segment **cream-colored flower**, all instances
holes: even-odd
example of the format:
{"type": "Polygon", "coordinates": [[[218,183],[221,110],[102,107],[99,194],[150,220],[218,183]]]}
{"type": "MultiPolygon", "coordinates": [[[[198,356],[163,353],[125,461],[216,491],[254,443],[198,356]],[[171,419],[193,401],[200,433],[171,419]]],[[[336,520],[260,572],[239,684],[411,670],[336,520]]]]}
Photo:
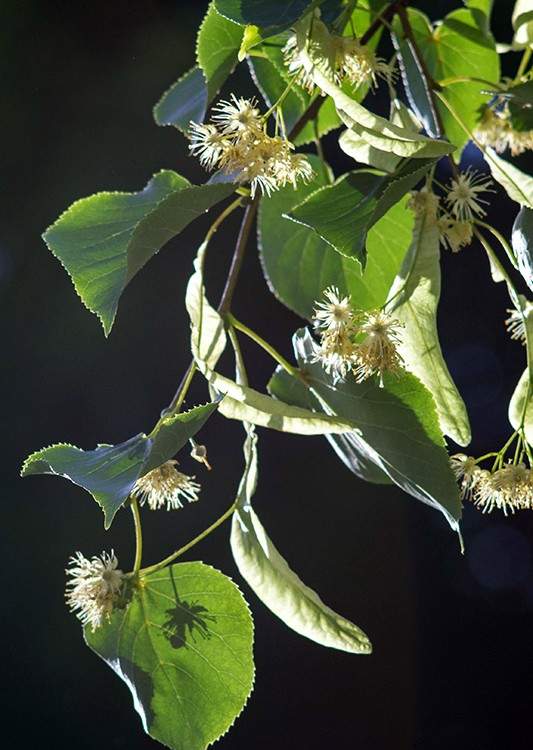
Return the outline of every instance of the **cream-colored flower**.
{"type": "Polygon", "coordinates": [[[85,558],[79,551],[71,558],[66,572],[69,577],[66,587],[66,600],[70,610],[74,612],[83,625],[90,625],[93,631],[100,626],[105,619],[109,620],[115,603],[122,587],[124,575],[118,568],[118,561],[113,551],[109,553],[103,552],[100,557],[94,556],[90,559],[85,558]]]}
{"type": "Polygon", "coordinates": [[[313,316],[316,328],[328,331],[337,331],[344,329],[352,330],[354,317],[350,296],[346,296],[342,297],[338,288],[333,285],[324,290],[323,294],[325,301],[317,302],[313,316]]]}
{"type": "Polygon", "coordinates": [[[219,132],[214,124],[199,124],[191,121],[190,125],[189,136],[191,142],[189,148],[191,153],[199,157],[199,160],[203,167],[209,170],[213,169],[229,146],[228,138],[219,132]]]}
{"type": "Polygon", "coordinates": [[[259,192],[267,195],[289,184],[295,187],[300,180],[306,182],[313,177],[312,167],[304,154],[293,154],[294,145],[285,138],[278,136],[269,136],[263,126],[254,100],[239,99],[232,94],[232,101],[221,101],[215,108],[216,113],[211,123],[204,125],[191,123],[190,133],[191,140],[190,151],[199,156],[202,165],[208,169],[219,168],[237,182],[250,184],[252,198],[259,192]]]}
{"type": "Polygon", "coordinates": [[[496,109],[486,108],[474,134],[481,145],[494,148],[498,153],[502,153],[509,147],[512,155],[516,156],[533,149],[533,131],[518,131],[513,128],[510,110],[507,103],[501,105],[501,101],[496,109]]]}
{"type": "Polygon", "coordinates": [[[513,513],[520,508],[530,507],[533,487],[531,480],[531,472],[521,464],[519,465],[508,465],[492,473],[485,470],[478,472],[473,494],[473,503],[484,512],[490,512],[495,508],[502,510],[505,516],[509,511],[513,513]]]}
{"type": "Polygon", "coordinates": [[[183,508],[182,498],[190,502],[196,502],[201,488],[199,484],[194,481],[195,477],[181,473],[175,467],[177,460],[169,460],[137,480],[132,491],[132,496],[139,499],[141,505],[147,504],[151,510],[157,510],[165,506],[167,510],[183,508]]]}
{"type": "Polygon", "coordinates": [[[322,334],[320,344],[315,344],[315,350],[312,361],[321,363],[326,372],[332,376],[334,381],[344,380],[352,368],[354,363],[354,358],[355,346],[348,331],[344,327],[335,329],[325,330],[322,334]]]}
{"type": "Polygon", "coordinates": [[[459,252],[462,248],[471,244],[473,237],[473,224],[469,221],[463,221],[457,220],[448,215],[444,215],[438,220],[438,224],[440,235],[440,239],[443,245],[448,248],[454,253],[459,252]]]}
{"type": "Polygon", "coordinates": [[[471,496],[476,484],[478,476],[481,470],[477,467],[475,459],[464,454],[456,454],[450,457],[450,465],[459,484],[462,499],[469,499],[471,496]]]}
{"type": "Polygon", "coordinates": [[[385,372],[396,372],[402,367],[403,362],[398,350],[400,340],[402,324],[385,313],[378,310],[364,313],[358,323],[358,333],[365,337],[356,347],[354,354],[356,364],[353,370],[357,382],[361,382],[374,375],[379,375],[381,381],[385,372]]]}
{"type": "Polygon", "coordinates": [[[472,221],[477,216],[484,216],[487,214],[480,204],[488,204],[488,201],[480,197],[480,194],[487,192],[496,192],[491,188],[492,180],[486,176],[476,172],[469,167],[468,169],[452,179],[447,195],[445,199],[454,218],[460,221],[472,221]]]}
{"type": "Polygon", "coordinates": [[[225,135],[231,135],[237,138],[243,136],[247,136],[251,132],[261,130],[262,125],[257,107],[257,102],[254,98],[250,100],[242,97],[237,98],[232,92],[229,100],[222,100],[213,107],[214,114],[212,119],[225,135]]]}
{"type": "Polygon", "coordinates": [[[512,339],[521,341],[524,346],[527,340],[526,330],[523,313],[515,309],[508,309],[509,317],[506,319],[505,324],[506,328],[512,339]]]}
{"type": "Polygon", "coordinates": [[[394,68],[378,57],[370,47],[362,44],[354,37],[336,37],[336,62],[340,77],[345,78],[357,87],[365,84],[376,86],[378,76],[391,81],[394,77],[394,68]]]}
{"type": "Polygon", "coordinates": [[[305,67],[299,42],[296,33],[290,36],[283,49],[284,62],[290,75],[294,76],[296,83],[306,90],[309,94],[313,93],[315,87],[312,73],[308,72],[305,67]]]}
{"type": "Polygon", "coordinates": [[[411,193],[407,206],[414,212],[416,216],[424,216],[432,220],[436,220],[440,203],[439,197],[432,192],[425,189],[418,191],[414,191],[411,193]]]}

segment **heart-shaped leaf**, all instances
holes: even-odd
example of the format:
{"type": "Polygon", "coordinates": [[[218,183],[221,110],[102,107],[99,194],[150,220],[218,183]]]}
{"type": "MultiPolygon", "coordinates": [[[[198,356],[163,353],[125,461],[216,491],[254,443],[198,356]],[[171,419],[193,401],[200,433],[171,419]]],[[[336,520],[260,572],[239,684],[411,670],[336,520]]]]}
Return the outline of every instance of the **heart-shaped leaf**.
{"type": "Polygon", "coordinates": [[[172,750],[204,750],[228,730],[245,705],[253,686],[254,675],[253,652],[253,624],[247,605],[235,584],[220,572],[200,562],[176,564],[142,577],[138,583],[131,584],[130,599],[123,608],[115,608],[110,620],[93,631],[85,627],[85,641],[127,685],[131,692],[135,709],[140,715],[145,732],[172,750]]]}

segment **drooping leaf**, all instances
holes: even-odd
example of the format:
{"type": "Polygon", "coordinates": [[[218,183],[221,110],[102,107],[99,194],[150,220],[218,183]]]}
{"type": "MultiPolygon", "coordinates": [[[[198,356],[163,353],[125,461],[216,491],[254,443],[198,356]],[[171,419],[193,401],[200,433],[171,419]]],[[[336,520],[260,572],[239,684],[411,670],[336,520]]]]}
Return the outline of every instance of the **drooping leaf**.
{"type": "Polygon", "coordinates": [[[271,290],[283,303],[303,317],[310,320],[316,302],[328,286],[337,286],[342,295],[350,294],[354,305],[360,309],[373,309],[384,304],[391,284],[399,268],[410,242],[413,222],[412,214],[401,201],[386,213],[369,231],[366,242],[367,263],[363,274],[357,261],[342,256],[312,230],[283,218],[283,214],[301,202],[319,187],[328,184],[329,180],[317,157],[309,156],[316,173],[310,184],[299,184],[296,191],[289,187],[278,191],[261,201],[258,224],[258,241],[263,270],[271,290]]]}
{"type": "Polygon", "coordinates": [[[440,258],[440,235],[436,219],[425,214],[416,218],[412,242],[401,269],[390,289],[388,312],[403,325],[399,350],[407,369],[415,374],[431,393],[434,399],[441,430],[460,445],[467,446],[472,438],[465,405],[452,379],[441,351],[437,327],[437,309],[440,297],[441,285],[440,258]]]}
{"type": "Polygon", "coordinates": [[[233,71],[238,62],[238,52],[242,41],[243,31],[242,27],[218,13],[212,1],[198,31],[196,47],[197,62],[204,75],[207,86],[207,98],[210,102],[216,95],[228,77],[233,71]]]}
{"type": "MultiPolygon", "coordinates": [[[[419,11],[409,8],[407,12],[417,45],[421,52],[430,75],[436,81],[458,77],[477,77],[497,83],[500,79],[499,57],[496,51],[494,41],[489,32],[481,29],[474,11],[466,8],[456,10],[447,15],[443,21],[433,28],[427,16],[419,11]]],[[[488,100],[482,83],[460,82],[446,87],[443,93],[450,105],[471,131],[480,118],[482,107],[488,100]]],[[[461,148],[467,143],[468,137],[443,103],[437,102],[444,131],[454,145],[461,148]]],[[[394,31],[399,40],[405,39],[399,18],[393,22],[394,31]]]]}
{"type": "Polygon", "coordinates": [[[208,99],[207,88],[203,72],[199,67],[195,66],[183,75],[163,93],[153,110],[154,119],[157,125],[164,126],[174,126],[184,133],[188,131],[191,121],[198,122],[203,122],[208,105],[208,99]]]}
{"type": "Polygon", "coordinates": [[[131,584],[130,600],[121,608],[115,608],[110,621],[93,631],[87,626],[84,632],[86,643],[126,683],[132,694],[134,708],[140,716],[145,732],[172,750],[204,750],[228,730],[244,707],[253,687],[254,673],[253,652],[253,623],[247,606],[238,588],[227,576],[200,562],[188,562],[175,565],[142,577],[140,585],[131,584]]]}
{"type": "Polygon", "coordinates": [[[215,0],[216,7],[220,14],[240,25],[254,25],[258,27],[263,38],[279,33],[288,28],[316,3],[311,0],[215,0]]]}
{"type": "Polygon", "coordinates": [[[216,310],[208,303],[203,284],[203,260],[206,246],[201,246],[195,264],[195,270],[188,284],[186,296],[186,305],[191,321],[191,349],[199,370],[203,373],[209,383],[213,395],[225,395],[219,405],[219,411],[223,416],[280,431],[306,435],[330,433],[340,433],[353,429],[353,425],[346,420],[319,414],[284,403],[224,376],[214,370],[226,343],[226,337],[223,320],[216,310]]]}
{"type": "Polygon", "coordinates": [[[143,433],[115,446],[101,445],[95,449],[86,451],[68,444],[58,444],[45,448],[30,455],[23,464],[21,476],[50,474],[66,478],[89,492],[103,510],[106,530],[110,527],[116,513],[128,498],[137,479],[172,458],[201,428],[218,407],[217,402],[195,407],[187,412],[164,418],[156,429],[148,436],[143,433]]]}
{"type": "Polygon", "coordinates": [[[533,178],[520,170],[517,167],[498,156],[494,150],[487,147],[484,151],[484,156],[490,168],[493,177],[506,191],[510,198],[526,208],[533,209],[533,178]]]}
{"type": "Polygon", "coordinates": [[[334,384],[320,364],[312,362],[313,344],[308,331],[296,333],[294,341],[297,357],[312,392],[327,412],[351,419],[357,425],[355,434],[359,439],[359,449],[364,452],[404,491],[443,513],[453,530],[457,530],[461,512],[461,505],[457,485],[450,467],[432,396],[416,377],[406,372],[399,377],[389,376],[384,378],[384,388],[370,380],[360,384],[349,378],[346,382],[334,384]]]}
{"type": "Polygon", "coordinates": [[[272,543],[250,503],[257,484],[257,460],[256,437],[252,427],[249,431],[244,447],[245,461],[245,470],[237,496],[237,508],[232,518],[231,545],[234,558],[240,573],[263,603],[289,627],[298,633],[321,645],[352,653],[365,654],[370,653],[372,649],[369,639],[358,627],[326,606],[315,591],[306,586],[291,568],[272,543]]]}
{"type": "Polygon", "coordinates": [[[518,267],[529,288],[533,291],[533,209],[522,206],[515,220],[512,231],[512,244],[518,263],[518,267]]]}
{"type": "MultiPolygon", "coordinates": [[[[356,430],[338,435],[325,435],[326,439],[343,463],[357,476],[365,481],[381,484],[390,484],[391,480],[373,460],[366,449],[361,449],[360,440],[356,430]]],[[[320,413],[325,412],[318,400],[304,384],[278,367],[268,384],[268,391],[274,396],[288,403],[314,410],[320,413]]]]}
{"type": "Polygon", "coordinates": [[[311,228],[342,255],[357,260],[364,269],[366,262],[366,236],[371,227],[395,204],[423,178],[435,161],[431,159],[407,161],[398,167],[394,174],[385,176],[365,170],[347,173],[334,183],[317,190],[287,214],[288,218],[311,228]]]}
{"type": "Polygon", "coordinates": [[[60,261],[71,277],[76,290],[85,306],[100,318],[106,335],[110,332],[115,318],[120,296],[129,282],[146,263],[170,239],[181,232],[189,223],[234,191],[233,184],[193,186],[184,178],[172,171],[162,171],[155,175],[143,190],[137,193],[102,192],[75,202],[44,233],[43,238],[51,251],[60,261]]]}

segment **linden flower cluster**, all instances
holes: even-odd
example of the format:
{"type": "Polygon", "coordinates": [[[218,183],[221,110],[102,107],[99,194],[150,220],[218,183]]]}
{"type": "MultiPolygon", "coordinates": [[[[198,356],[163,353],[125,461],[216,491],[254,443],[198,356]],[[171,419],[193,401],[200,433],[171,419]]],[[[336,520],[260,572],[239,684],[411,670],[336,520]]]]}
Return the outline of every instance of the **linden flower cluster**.
{"type": "Polygon", "coordinates": [[[519,311],[515,309],[508,309],[509,316],[504,323],[511,338],[511,339],[519,341],[525,346],[527,342],[527,337],[526,328],[524,320],[524,315],[519,311]]]}
{"type": "Polygon", "coordinates": [[[523,464],[507,464],[493,472],[479,468],[474,458],[461,454],[456,454],[450,458],[450,463],[459,484],[462,498],[472,501],[474,505],[484,512],[490,512],[495,508],[503,511],[506,516],[509,510],[511,514],[520,509],[533,509],[533,472],[523,464]]]}
{"type": "Polygon", "coordinates": [[[83,625],[90,625],[93,631],[100,626],[105,619],[109,620],[115,603],[120,593],[124,577],[123,572],[118,569],[118,561],[112,550],[109,554],[104,552],[99,556],[94,556],[90,559],[85,558],[79,551],[71,558],[66,573],[71,578],[67,581],[66,592],[66,600],[70,610],[74,612],[83,625]]]}
{"type": "Polygon", "coordinates": [[[473,223],[476,217],[484,217],[486,213],[480,204],[488,204],[486,200],[479,196],[484,192],[493,192],[490,179],[470,168],[451,179],[444,198],[445,210],[441,211],[441,200],[432,192],[424,189],[413,193],[408,205],[418,216],[425,214],[430,221],[435,221],[438,225],[441,242],[453,252],[457,252],[471,243],[473,236],[473,223]]]}
{"type": "Polygon", "coordinates": [[[208,170],[219,168],[227,175],[235,175],[235,179],[241,183],[250,183],[252,199],[258,190],[263,194],[269,195],[274,191],[290,183],[294,188],[299,180],[308,181],[313,177],[313,171],[305,155],[292,153],[295,146],[285,138],[278,136],[269,136],[265,131],[265,125],[256,106],[257,102],[253,99],[237,98],[233,93],[228,101],[220,101],[214,108],[214,114],[210,123],[202,124],[190,122],[190,151],[199,158],[200,163],[208,170]]]}
{"type": "Polygon", "coordinates": [[[165,506],[167,510],[179,509],[183,507],[182,498],[190,502],[197,502],[201,486],[195,480],[194,476],[189,476],[180,472],[175,467],[177,460],[169,460],[137,480],[131,494],[135,498],[139,499],[141,506],[146,503],[151,510],[157,510],[165,506]]]}
{"type": "Polygon", "coordinates": [[[401,324],[380,310],[365,312],[352,310],[350,296],[341,297],[337,287],[329,287],[324,292],[325,301],[317,303],[314,313],[314,324],[320,336],[320,343],[316,345],[314,360],[320,362],[328,374],[332,375],[335,381],[344,380],[348,373],[352,372],[357,382],[362,382],[374,375],[379,375],[381,383],[385,372],[396,372],[402,367],[402,361],[397,349],[400,340],[399,335],[401,324]]]}
{"type": "Polygon", "coordinates": [[[533,150],[533,131],[518,131],[513,128],[509,107],[505,105],[498,109],[486,108],[474,134],[481,145],[494,148],[498,153],[502,153],[509,148],[513,157],[517,156],[528,150],[533,150]]]}
{"type": "MultiPolygon", "coordinates": [[[[356,87],[366,84],[376,86],[378,77],[391,81],[394,76],[394,68],[376,55],[372,49],[355,38],[328,34],[326,41],[321,43],[308,39],[304,40],[307,55],[320,70],[337,84],[347,80],[356,87]]],[[[305,61],[302,54],[302,44],[297,35],[292,35],[288,40],[284,48],[284,60],[290,74],[295,76],[296,82],[310,93],[313,93],[315,87],[311,71],[306,70],[305,61]]]]}

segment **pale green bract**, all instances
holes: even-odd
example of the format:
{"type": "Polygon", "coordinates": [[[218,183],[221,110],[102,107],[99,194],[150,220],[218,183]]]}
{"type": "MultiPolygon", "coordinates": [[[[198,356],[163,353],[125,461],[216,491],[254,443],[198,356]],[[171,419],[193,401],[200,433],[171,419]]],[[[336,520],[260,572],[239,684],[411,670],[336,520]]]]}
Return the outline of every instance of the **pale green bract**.
{"type": "Polygon", "coordinates": [[[212,393],[225,395],[219,405],[219,412],[228,418],[242,421],[280,431],[306,435],[330,433],[341,433],[353,429],[354,425],[348,420],[318,415],[310,411],[286,404],[232,380],[218,373],[214,369],[225,347],[226,339],[223,319],[210,305],[205,295],[203,283],[203,260],[206,248],[205,244],[200,248],[195,264],[195,271],[188,284],[186,296],[186,303],[192,326],[191,337],[191,348],[198,367],[210,384],[212,393]]]}
{"type": "Polygon", "coordinates": [[[527,366],[518,383],[510,401],[508,414],[510,423],[516,431],[523,428],[528,443],[533,447],[533,304],[528,302],[523,297],[519,297],[517,301],[525,318],[525,324],[527,351],[527,366]]]}
{"type": "Polygon", "coordinates": [[[412,242],[400,271],[390,289],[387,311],[404,326],[400,334],[399,350],[407,369],[414,373],[428,389],[434,398],[440,425],[443,432],[464,447],[470,443],[471,435],[468,417],[464,403],[452,379],[443,357],[438,337],[437,322],[437,310],[441,288],[440,255],[440,234],[436,220],[424,213],[416,218],[412,242]]]}
{"type": "Polygon", "coordinates": [[[237,508],[232,519],[231,544],[233,555],[240,573],[263,603],[289,627],[301,635],[321,645],[352,653],[369,654],[372,649],[369,639],[356,625],[342,617],[325,605],[316,592],[305,585],[291,568],[272,543],[253,508],[251,502],[257,483],[257,440],[253,427],[247,426],[247,436],[244,447],[245,470],[237,495],[237,508]]]}
{"type": "Polygon", "coordinates": [[[511,199],[528,208],[533,210],[533,178],[522,171],[512,164],[497,155],[493,149],[488,148],[484,150],[485,158],[490,168],[493,178],[504,188],[511,199]]]}
{"type": "Polygon", "coordinates": [[[85,627],[85,641],[128,686],[145,731],[152,737],[173,750],[204,750],[228,730],[245,705],[253,686],[254,668],[252,648],[253,640],[253,623],[247,606],[238,588],[227,576],[199,561],[176,564],[144,576],[137,584],[132,583],[124,605],[115,608],[109,622],[105,622],[95,631],[85,627]]]}

